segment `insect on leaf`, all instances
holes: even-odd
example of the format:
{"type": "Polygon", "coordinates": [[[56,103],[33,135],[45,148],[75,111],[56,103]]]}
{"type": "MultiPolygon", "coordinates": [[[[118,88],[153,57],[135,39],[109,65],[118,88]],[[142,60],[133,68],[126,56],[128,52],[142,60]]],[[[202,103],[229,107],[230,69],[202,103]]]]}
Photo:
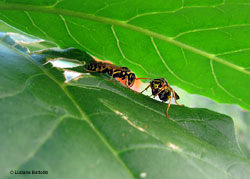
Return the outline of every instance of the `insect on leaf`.
{"type": "MultiPolygon", "coordinates": [[[[10,170],[22,171],[47,170],[49,178],[140,178],[144,176],[151,178],[248,178],[250,174],[250,161],[242,155],[235,139],[234,130],[232,119],[227,116],[205,109],[181,107],[173,105],[170,109],[171,119],[166,118],[165,113],[166,105],[147,96],[135,93],[116,82],[112,82],[98,75],[84,75],[80,80],[64,83],[63,72],[49,65],[40,64],[39,55],[31,56],[24,51],[19,50],[4,36],[0,41],[0,124],[0,139],[1,143],[0,152],[0,178],[17,177],[10,174],[10,170]]],[[[72,50],[61,50],[61,54],[70,52],[72,50]]]]}

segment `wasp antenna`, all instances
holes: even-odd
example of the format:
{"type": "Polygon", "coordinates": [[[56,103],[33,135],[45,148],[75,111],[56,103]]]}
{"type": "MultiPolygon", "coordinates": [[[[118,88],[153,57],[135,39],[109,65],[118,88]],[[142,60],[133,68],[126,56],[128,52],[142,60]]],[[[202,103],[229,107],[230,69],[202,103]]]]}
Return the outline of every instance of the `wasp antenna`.
{"type": "Polygon", "coordinates": [[[136,80],[142,79],[146,79],[153,80],[150,78],[136,78],[136,80]]]}

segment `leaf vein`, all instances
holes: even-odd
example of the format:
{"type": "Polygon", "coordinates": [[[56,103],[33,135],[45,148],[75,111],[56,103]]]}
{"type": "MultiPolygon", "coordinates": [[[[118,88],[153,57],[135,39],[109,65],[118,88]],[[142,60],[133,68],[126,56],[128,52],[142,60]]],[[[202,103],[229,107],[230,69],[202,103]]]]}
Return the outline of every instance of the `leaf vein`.
{"type": "Polygon", "coordinates": [[[183,32],[180,33],[173,37],[174,39],[178,39],[177,38],[187,34],[192,33],[206,31],[219,30],[229,28],[239,27],[243,27],[250,26],[250,24],[236,24],[234,25],[223,26],[217,27],[206,28],[200,29],[195,29],[183,32]]]}
{"type": "MultiPolygon", "coordinates": [[[[129,62],[130,63],[135,65],[139,67],[147,74],[149,74],[149,72],[140,64],[138,64],[128,59],[125,55],[120,45],[120,41],[114,29],[113,24],[111,27],[113,35],[115,38],[117,43],[118,51],[119,49],[121,56],[122,54],[123,59],[129,62]]],[[[122,64],[121,60],[120,63],[122,64]]]]}
{"type": "Polygon", "coordinates": [[[85,49],[92,53],[93,55],[94,53],[94,52],[85,46],[76,39],[72,34],[69,28],[65,18],[61,15],[59,15],[63,22],[65,26],[65,28],[68,34],[74,42],[78,44],[78,45],[84,49],[85,49]]]}
{"type": "Polygon", "coordinates": [[[214,54],[217,56],[219,56],[231,54],[241,52],[250,51],[250,48],[246,48],[244,49],[234,50],[220,53],[214,54]]]}
{"type": "Polygon", "coordinates": [[[48,34],[35,23],[32,17],[29,13],[30,12],[25,11],[24,12],[27,16],[31,22],[31,24],[41,32],[45,37],[49,38],[48,34]]]}
{"type": "Polygon", "coordinates": [[[243,103],[248,106],[250,105],[246,103],[241,99],[235,96],[225,89],[219,82],[217,78],[216,74],[214,70],[213,62],[214,61],[210,60],[210,65],[212,73],[213,76],[216,83],[218,87],[231,97],[243,103]]]}
{"type": "MultiPolygon", "coordinates": [[[[165,114],[164,114],[161,112],[157,111],[152,108],[149,107],[126,96],[111,90],[106,88],[100,87],[102,86],[99,86],[95,87],[103,90],[106,90],[113,93],[125,98],[129,100],[137,105],[139,105],[152,111],[153,112],[154,112],[164,117],[165,119],[165,114]]],[[[82,87],[87,86],[89,85],[85,85],[76,83],[68,83],[68,85],[82,88],[82,87]]],[[[160,139],[153,135],[148,132],[146,133],[148,134],[157,140],[161,141],[160,140],[160,139]]],[[[199,121],[195,120],[192,121],[199,122],[208,122],[204,120],[198,116],[200,119],[199,121]]],[[[224,135],[221,131],[217,130],[221,135],[225,137],[225,139],[228,139],[228,137],[224,135]]],[[[215,127],[208,123],[206,123],[206,125],[212,128],[213,128],[215,127]]],[[[179,121],[171,120],[175,122],[176,123],[181,122],[183,121],[179,121]]],[[[106,107],[107,107],[113,111],[115,111],[109,107],[106,105],[106,107]]],[[[93,114],[91,114],[91,116],[93,115],[97,115],[97,113],[93,114]]],[[[232,144],[232,143],[229,139],[229,143],[232,144]]],[[[210,144],[206,142],[208,145],[212,145],[210,144]]],[[[193,134],[189,132],[192,136],[193,134]]],[[[102,80],[101,82],[103,82],[102,80]]]]}
{"type": "MultiPolygon", "coordinates": [[[[130,175],[134,178],[136,178],[135,177],[132,172],[126,165],[123,160],[122,160],[118,154],[108,142],[105,138],[97,129],[83,111],[74,99],[69,92],[65,87],[66,86],[64,83],[62,84],[47,70],[36,62],[31,59],[28,55],[24,54],[13,48],[13,50],[14,50],[21,55],[23,55],[25,58],[26,59],[34,65],[40,68],[44,73],[46,75],[60,87],[67,97],[73,104],[79,112],[81,115],[81,119],[85,120],[90,126],[96,134],[106,146],[114,156],[117,160],[123,166],[125,170],[127,170],[130,175]]],[[[47,139],[43,141],[45,142],[49,138],[45,138],[47,139]]],[[[39,149],[38,147],[37,151],[39,149]]]]}
{"type": "MultiPolygon", "coordinates": [[[[127,23],[138,18],[146,16],[155,15],[164,14],[175,13],[184,9],[199,8],[219,8],[217,7],[225,4],[221,3],[220,3],[216,5],[208,6],[184,6],[184,0],[182,0],[182,5],[180,7],[173,10],[165,11],[161,11],[149,12],[138,14],[124,21],[127,23]]],[[[219,10],[221,11],[220,8],[219,10]]]]}
{"type": "Polygon", "coordinates": [[[23,160],[25,161],[23,162],[16,167],[16,170],[20,170],[22,165],[26,163],[34,157],[35,157],[36,154],[40,149],[53,134],[54,132],[62,121],[63,121],[64,117],[65,118],[70,116],[67,114],[64,115],[58,118],[54,125],[43,138],[38,146],[28,155],[27,159],[23,160]]]}
{"type": "MultiPolygon", "coordinates": [[[[139,33],[143,34],[147,36],[156,38],[160,40],[164,41],[182,48],[198,54],[205,57],[209,60],[212,60],[222,64],[226,66],[242,73],[244,73],[250,76],[250,72],[239,66],[229,62],[227,60],[220,58],[215,55],[202,50],[187,44],[181,42],[174,39],[170,37],[138,26],[126,23],[126,22],[118,20],[100,16],[97,16],[93,14],[91,14],[64,9],[43,7],[45,6],[40,7],[35,5],[31,5],[13,4],[15,3],[8,4],[0,3],[0,9],[7,10],[15,10],[24,11],[22,10],[29,11],[42,12],[60,15],[62,18],[64,14],[66,16],[76,17],[82,19],[86,19],[102,23],[107,24],[114,26],[117,26],[132,30],[139,33]]],[[[67,28],[66,24],[64,19],[64,24],[67,28]]],[[[71,33],[71,37],[72,39],[72,35],[71,33]]]]}
{"type": "Polygon", "coordinates": [[[2,94],[0,95],[0,99],[9,97],[13,97],[18,95],[22,93],[26,88],[30,80],[35,77],[42,75],[45,75],[43,73],[39,73],[29,76],[29,78],[27,78],[24,84],[21,88],[22,89],[13,93],[7,94],[2,94]]]}
{"type": "Polygon", "coordinates": [[[122,153],[129,152],[135,150],[152,149],[165,150],[169,151],[174,152],[180,156],[186,155],[187,156],[183,158],[191,157],[189,158],[194,158],[203,162],[221,171],[226,175],[232,177],[230,178],[234,178],[228,171],[223,169],[224,168],[220,168],[217,166],[213,164],[215,163],[211,163],[207,161],[202,159],[202,158],[196,156],[182,150],[183,151],[178,151],[171,149],[168,145],[167,147],[166,143],[164,147],[157,145],[144,146],[140,146],[128,148],[124,150],[120,151],[119,152],[120,156],[122,153]]]}
{"type": "Polygon", "coordinates": [[[202,89],[198,86],[197,86],[194,84],[184,80],[180,77],[173,71],[172,70],[167,64],[165,60],[162,56],[153,38],[154,37],[151,37],[151,41],[153,45],[155,50],[160,58],[160,59],[169,72],[176,78],[182,82],[192,86],[198,89],[202,89]]]}

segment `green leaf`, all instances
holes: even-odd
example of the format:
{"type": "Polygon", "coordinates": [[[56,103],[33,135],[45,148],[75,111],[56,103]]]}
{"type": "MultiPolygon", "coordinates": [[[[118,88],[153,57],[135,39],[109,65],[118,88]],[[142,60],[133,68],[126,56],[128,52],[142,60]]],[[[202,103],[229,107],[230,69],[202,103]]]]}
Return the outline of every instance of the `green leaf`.
{"type": "Polygon", "coordinates": [[[11,37],[13,42],[13,46],[15,43],[22,48],[29,48],[29,51],[35,51],[47,48],[56,47],[56,44],[51,42],[46,41],[30,35],[26,34],[19,30],[12,27],[0,20],[0,29],[1,33],[5,36],[5,32],[7,32],[7,34],[5,38],[7,38],[11,37]]]}
{"type": "Polygon", "coordinates": [[[187,1],[181,0],[153,0],[145,2],[141,0],[115,1],[90,1],[74,0],[70,1],[38,0],[28,0],[20,2],[19,0],[13,0],[0,3],[0,18],[9,24],[28,33],[57,43],[62,47],[74,47],[82,49],[101,59],[107,59],[118,65],[129,66],[138,76],[155,78],[164,77],[171,83],[189,92],[206,96],[223,103],[235,103],[246,109],[250,109],[250,94],[246,85],[250,80],[250,63],[248,59],[250,51],[249,31],[250,17],[249,19],[250,7],[248,0],[237,1],[231,0],[208,0],[204,1],[191,0],[187,1]]]}
{"type": "MultiPolygon", "coordinates": [[[[140,178],[176,178],[248,178],[250,174],[250,161],[242,155],[235,140],[233,124],[231,118],[206,109],[198,109],[172,105],[170,109],[171,120],[165,117],[166,104],[154,100],[147,96],[135,93],[121,85],[98,76],[84,75],[82,79],[77,82],[64,83],[63,73],[49,65],[40,65],[38,56],[31,56],[13,47],[5,37],[0,42],[0,121],[0,139],[1,143],[0,152],[0,178],[34,178],[34,175],[10,175],[10,170],[18,171],[47,170],[49,175],[36,175],[37,177],[62,178],[140,178]]],[[[69,55],[70,51],[75,55],[76,50],[68,49],[60,52],[69,55]]]]}
{"type": "Polygon", "coordinates": [[[12,27],[0,20],[0,28],[2,32],[9,32],[20,33],[23,32],[12,27]]]}

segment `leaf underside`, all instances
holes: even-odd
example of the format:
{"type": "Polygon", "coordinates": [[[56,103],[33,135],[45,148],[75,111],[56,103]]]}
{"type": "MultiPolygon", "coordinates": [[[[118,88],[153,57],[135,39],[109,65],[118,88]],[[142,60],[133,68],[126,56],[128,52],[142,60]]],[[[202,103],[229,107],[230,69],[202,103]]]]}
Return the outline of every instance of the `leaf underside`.
{"type": "Polygon", "coordinates": [[[84,4],[81,0],[63,1],[46,0],[26,1],[20,2],[16,0],[8,1],[0,2],[0,18],[9,24],[25,32],[57,43],[62,47],[75,47],[84,50],[101,59],[108,59],[117,65],[128,66],[140,77],[146,77],[155,78],[164,77],[171,83],[189,92],[206,96],[220,102],[237,104],[246,109],[250,109],[250,94],[246,86],[250,80],[250,63],[248,59],[250,51],[249,35],[250,31],[250,5],[248,0],[237,1],[233,0],[211,0],[199,1],[171,0],[143,1],[139,0],[115,1],[85,1],[84,4]]]}

